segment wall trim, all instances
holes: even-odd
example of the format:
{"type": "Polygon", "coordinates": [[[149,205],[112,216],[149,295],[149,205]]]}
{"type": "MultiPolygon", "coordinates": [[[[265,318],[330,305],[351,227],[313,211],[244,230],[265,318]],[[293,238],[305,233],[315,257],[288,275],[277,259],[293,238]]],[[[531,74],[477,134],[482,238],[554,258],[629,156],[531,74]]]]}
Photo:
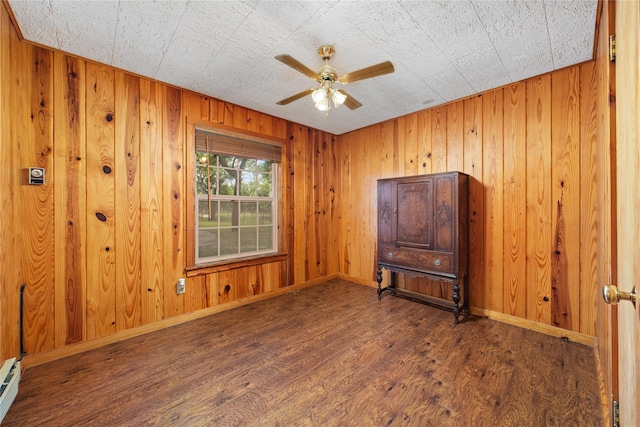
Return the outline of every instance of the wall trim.
{"type": "Polygon", "coordinates": [[[593,347],[596,345],[596,337],[585,334],[571,331],[561,328],[539,323],[528,319],[525,319],[477,307],[470,307],[470,314],[484,317],[504,323],[556,337],[576,342],[593,347]]]}

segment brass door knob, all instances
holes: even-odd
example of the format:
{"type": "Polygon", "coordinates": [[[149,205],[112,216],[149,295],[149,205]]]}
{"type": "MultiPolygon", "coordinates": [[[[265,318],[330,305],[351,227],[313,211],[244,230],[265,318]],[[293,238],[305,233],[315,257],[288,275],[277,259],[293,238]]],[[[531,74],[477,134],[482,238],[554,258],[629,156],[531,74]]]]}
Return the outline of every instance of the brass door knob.
{"type": "Polygon", "coordinates": [[[636,296],[636,291],[635,286],[631,292],[627,292],[619,291],[615,285],[604,285],[603,288],[603,297],[605,301],[609,304],[616,305],[619,301],[624,300],[631,301],[635,308],[636,296]]]}

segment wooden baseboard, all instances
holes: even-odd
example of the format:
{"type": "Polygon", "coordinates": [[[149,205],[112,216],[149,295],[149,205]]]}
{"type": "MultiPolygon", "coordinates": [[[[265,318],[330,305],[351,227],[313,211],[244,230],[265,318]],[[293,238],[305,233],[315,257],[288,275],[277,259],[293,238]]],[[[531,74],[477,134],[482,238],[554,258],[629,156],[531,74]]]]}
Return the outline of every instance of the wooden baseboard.
{"type": "Polygon", "coordinates": [[[552,326],[539,323],[534,321],[513,316],[481,308],[474,307],[470,307],[470,314],[484,317],[504,323],[539,332],[552,336],[569,340],[590,346],[595,347],[596,337],[552,326]]]}
{"type": "Polygon", "coordinates": [[[321,283],[339,277],[335,274],[328,276],[285,287],[263,294],[248,297],[196,311],[179,315],[135,328],[118,332],[114,334],[48,351],[31,355],[26,355],[22,361],[22,365],[24,369],[57,360],[66,357],[142,335],[201,318],[217,313],[278,296],[321,283]]]}

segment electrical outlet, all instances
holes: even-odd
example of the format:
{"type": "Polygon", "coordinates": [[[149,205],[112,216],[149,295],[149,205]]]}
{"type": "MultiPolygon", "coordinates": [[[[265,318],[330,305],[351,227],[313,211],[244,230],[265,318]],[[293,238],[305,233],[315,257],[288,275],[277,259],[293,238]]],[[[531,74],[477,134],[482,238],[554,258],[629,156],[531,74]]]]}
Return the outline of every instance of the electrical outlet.
{"type": "Polygon", "coordinates": [[[178,295],[183,294],[186,292],[185,285],[185,280],[184,278],[180,278],[177,283],[177,293],[178,295]]]}

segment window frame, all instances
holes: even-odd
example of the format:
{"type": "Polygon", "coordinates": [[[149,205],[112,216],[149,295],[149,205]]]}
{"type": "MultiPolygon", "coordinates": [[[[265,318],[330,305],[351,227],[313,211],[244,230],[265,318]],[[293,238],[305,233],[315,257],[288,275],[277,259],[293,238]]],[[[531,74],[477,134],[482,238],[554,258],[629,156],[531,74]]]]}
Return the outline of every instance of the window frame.
{"type": "Polygon", "coordinates": [[[242,131],[225,126],[199,123],[187,123],[187,147],[186,151],[187,181],[186,256],[186,271],[195,270],[223,264],[228,264],[281,255],[284,242],[283,229],[282,224],[284,207],[282,202],[285,189],[283,176],[282,165],[285,160],[284,146],[286,141],[282,138],[268,137],[248,131],[242,131]],[[198,197],[196,185],[196,171],[197,167],[196,150],[196,131],[201,131],[229,137],[242,139],[276,147],[281,151],[280,162],[273,162],[272,188],[274,195],[273,200],[275,214],[273,220],[273,232],[274,246],[273,250],[247,253],[239,253],[237,256],[204,260],[197,257],[198,234],[198,197]]]}

